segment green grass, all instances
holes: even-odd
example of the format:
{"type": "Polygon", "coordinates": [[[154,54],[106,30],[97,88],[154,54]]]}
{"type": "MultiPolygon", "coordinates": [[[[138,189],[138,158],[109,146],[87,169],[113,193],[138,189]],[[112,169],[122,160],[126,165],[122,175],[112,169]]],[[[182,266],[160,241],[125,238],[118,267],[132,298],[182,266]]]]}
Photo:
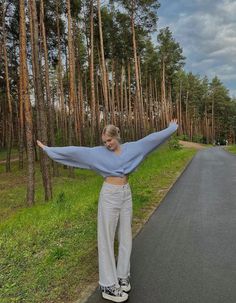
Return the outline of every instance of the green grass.
{"type": "Polygon", "coordinates": [[[228,151],[236,154],[236,145],[230,145],[224,148],[227,150],[228,150],[228,151]]]}
{"type": "MultiPolygon", "coordinates": [[[[84,286],[94,281],[98,272],[97,255],[97,206],[99,193],[103,179],[92,171],[76,169],[74,178],[67,178],[67,170],[60,168],[61,176],[53,179],[54,199],[47,203],[43,201],[43,194],[41,178],[38,167],[36,174],[36,204],[32,207],[25,207],[24,197],[25,195],[26,169],[20,172],[14,163],[12,173],[1,173],[1,200],[0,205],[1,209],[0,240],[0,303],[22,302],[33,303],[61,302],[65,303],[75,300],[80,294],[84,286]]],[[[170,186],[196,151],[192,149],[170,150],[166,145],[151,154],[129,178],[133,197],[133,228],[147,217],[153,207],[156,207],[170,186]]]]}

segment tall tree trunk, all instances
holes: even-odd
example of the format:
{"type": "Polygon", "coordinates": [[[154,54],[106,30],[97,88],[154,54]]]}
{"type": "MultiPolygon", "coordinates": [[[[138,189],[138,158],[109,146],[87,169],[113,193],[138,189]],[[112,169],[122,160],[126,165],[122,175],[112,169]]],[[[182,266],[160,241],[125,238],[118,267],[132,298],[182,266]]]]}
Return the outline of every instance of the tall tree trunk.
{"type": "Polygon", "coordinates": [[[182,81],[180,81],[179,96],[179,118],[178,122],[180,127],[179,132],[181,134],[183,134],[182,119],[182,81]]]}
{"type": "Polygon", "coordinates": [[[19,0],[20,20],[20,25],[19,23],[20,29],[20,99],[24,106],[25,120],[26,134],[27,144],[28,166],[28,171],[27,194],[27,204],[31,206],[34,202],[35,186],[35,180],[34,155],[33,132],[33,126],[31,105],[30,100],[28,83],[29,83],[27,62],[26,47],[27,43],[26,42],[25,15],[25,7],[24,0],[19,0]]]}
{"type": "Polygon", "coordinates": [[[168,107],[166,95],[166,84],[165,65],[165,61],[163,57],[162,64],[162,72],[161,89],[161,100],[162,104],[163,118],[163,123],[162,128],[166,127],[167,124],[169,120],[168,107]]]}
{"type": "Polygon", "coordinates": [[[95,103],[96,117],[97,125],[95,135],[95,142],[93,143],[97,144],[100,144],[100,127],[101,129],[100,122],[100,113],[99,96],[99,87],[98,74],[96,74],[96,79],[95,83],[96,87],[96,98],[97,102],[95,103]]]}
{"type": "Polygon", "coordinates": [[[189,91],[187,91],[186,100],[186,108],[185,115],[185,119],[186,123],[185,121],[186,127],[186,132],[190,137],[190,133],[189,118],[188,105],[189,99],[188,101],[189,97],[189,91]]]}
{"type": "Polygon", "coordinates": [[[111,88],[112,86],[111,91],[111,106],[110,111],[112,114],[112,124],[116,125],[116,118],[117,108],[115,102],[115,88],[114,90],[115,84],[115,72],[114,63],[114,59],[112,59],[112,77],[111,88]]]}
{"type": "Polygon", "coordinates": [[[77,91],[77,95],[79,110],[78,114],[80,123],[80,131],[79,135],[80,141],[80,145],[83,145],[84,143],[84,129],[85,125],[84,108],[84,102],[83,83],[83,76],[81,72],[80,63],[78,59],[78,69],[77,67],[78,74],[77,91]]]}
{"type": "Polygon", "coordinates": [[[67,8],[68,28],[68,49],[69,55],[68,53],[69,59],[69,110],[68,133],[69,137],[68,138],[68,144],[71,145],[73,140],[72,137],[72,131],[74,122],[75,114],[74,110],[75,108],[75,72],[74,67],[75,69],[74,62],[74,52],[72,36],[72,31],[71,26],[72,22],[71,19],[71,15],[70,0],[67,0],[67,8]]]}
{"type": "Polygon", "coordinates": [[[90,143],[93,144],[95,138],[94,138],[96,122],[96,114],[95,109],[96,111],[95,104],[95,93],[94,74],[94,32],[93,17],[94,11],[93,4],[93,0],[90,0],[90,80],[91,90],[90,94],[91,100],[90,105],[91,103],[91,139],[90,143]]]}
{"type": "Polygon", "coordinates": [[[19,105],[18,109],[19,113],[18,123],[19,127],[18,138],[19,142],[18,146],[19,154],[19,164],[18,162],[19,169],[23,169],[23,161],[24,143],[24,109],[22,93],[20,87],[21,76],[20,78],[19,76],[19,105]]]}
{"type": "MultiPolygon", "coordinates": [[[[39,44],[38,23],[37,12],[36,8],[36,4],[35,0],[29,0],[30,8],[30,23],[31,41],[33,68],[34,83],[37,113],[37,124],[38,136],[39,140],[46,144],[47,144],[48,140],[47,131],[47,124],[46,113],[43,88],[42,85],[42,78],[39,44]]],[[[40,149],[40,162],[42,174],[44,188],[45,194],[45,202],[52,198],[52,190],[51,177],[50,164],[49,159],[45,153],[40,149]]]]}
{"type": "Polygon", "coordinates": [[[131,6],[132,4],[131,22],[132,40],[133,47],[134,61],[134,67],[136,83],[136,89],[135,108],[135,125],[136,135],[138,138],[140,131],[140,129],[138,129],[138,119],[140,120],[143,118],[138,114],[141,113],[141,108],[140,104],[141,100],[140,89],[139,70],[138,65],[137,51],[136,40],[135,30],[134,17],[134,11],[135,1],[133,0],[132,1],[131,6]]]}
{"type": "Polygon", "coordinates": [[[104,52],[103,39],[102,22],[101,17],[100,0],[97,0],[98,19],[99,25],[99,30],[100,44],[101,62],[102,81],[102,85],[104,98],[105,102],[105,109],[103,110],[104,118],[104,124],[107,124],[108,110],[108,89],[106,73],[106,69],[104,52]]]}
{"type": "Polygon", "coordinates": [[[173,110],[172,97],[172,93],[171,80],[169,80],[168,83],[168,103],[167,118],[167,123],[171,120],[169,119],[173,117],[173,110]]]}
{"type": "Polygon", "coordinates": [[[119,87],[119,79],[120,81],[119,76],[118,63],[119,62],[115,61],[115,97],[117,108],[117,125],[120,125],[120,110],[121,112],[120,104],[119,87]]]}
{"type": "MultiPolygon", "coordinates": [[[[128,128],[128,124],[129,126],[128,121],[129,112],[128,105],[128,94],[127,90],[128,90],[127,86],[127,82],[126,71],[124,65],[123,66],[124,72],[123,70],[124,76],[124,107],[125,117],[124,126],[127,131],[128,128]]],[[[128,133],[129,132],[126,132],[126,138],[128,133]]]]}
{"type": "Polygon", "coordinates": [[[67,137],[68,132],[67,125],[67,119],[65,107],[65,101],[63,84],[62,77],[62,68],[61,49],[61,44],[60,40],[61,40],[59,16],[59,0],[56,1],[56,6],[57,34],[57,44],[58,52],[57,59],[58,57],[57,74],[58,84],[59,98],[61,115],[61,126],[63,145],[66,145],[68,136],[67,137]]]}
{"type": "Polygon", "coordinates": [[[212,144],[215,140],[215,124],[214,109],[214,96],[213,94],[212,101],[212,107],[211,109],[212,119],[211,123],[212,121],[211,133],[212,131],[212,144]]]}
{"type": "Polygon", "coordinates": [[[140,56],[137,56],[138,64],[138,71],[139,79],[140,85],[139,83],[140,91],[140,105],[139,109],[140,113],[140,134],[142,138],[146,132],[146,128],[145,113],[144,105],[143,100],[142,84],[141,67],[140,60],[140,56]]]}
{"type": "Polygon", "coordinates": [[[128,75],[128,115],[129,127],[131,130],[130,139],[133,140],[135,139],[135,132],[134,125],[135,121],[132,121],[135,119],[134,110],[135,110],[133,105],[133,110],[132,108],[131,91],[131,66],[129,61],[128,63],[128,67],[127,71],[128,75]]]}
{"type": "MultiPolygon", "coordinates": [[[[48,51],[46,37],[46,33],[44,23],[44,0],[40,0],[40,23],[42,40],[44,52],[44,58],[45,66],[44,73],[45,77],[46,97],[47,103],[46,101],[47,107],[48,120],[49,134],[49,140],[48,140],[51,146],[55,146],[54,125],[54,111],[52,101],[50,86],[49,81],[49,72],[48,55],[48,51]]],[[[58,166],[53,160],[52,162],[53,170],[53,174],[54,176],[58,176],[58,166]]]]}
{"type": "Polygon", "coordinates": [[[7,144],[7,151],[6,168],[6,172],[10,172],[10,162],[11,152],[12,142],[12,138],[13,130],[12,132],[13,124],[12,126],[13,121],[12,114],[12,99],[10,91],[10,84],[9,77],[8,62],[6,44],[6,40],[5,21],[5,16],[6,10],[4,10],[3,17],[3,25],[2,29],[3,33],[3,51],[5,70],[5,79],[6,87],[7,105],[7,109],[8,107],[6,120],[7,124],[7,134],[6,138],[7,144]]]}
{"type": "Polygon", "coordinates": [[[76,22],[75,18],[72,18],[72,25],[73,33],[72,38],[73,36],[73,42],[72,46],[74,63],[73,65],[74,67],[73,72],[74,70],[74,106],[74,122],[75,120],[74,129],[75,137],[77,144],[81,141],[81,137],[80,135],[81,131],[80,130],[81,128],[79,116],[79,108],[77,91],[77,87],[78,77],[76,73],[75,72],[75,67],[79,65],[78,64],[79,58],[78,59],[79,53],[78,49],[79,43],[79,29],[76,23],[76,22]],[[76,44],[76,48],[75,46],[74,44],[76,44]]]}
{"type": "MultiPolygon", "coordinates": [[[[125,112],[124,105],[124,67],[122,63],[121,69],[120,86],[120,101],[121,113],[120,122],[120,126],[124,126],[124,116],[125,112]]],[[[122,137],[123,133],[123,131],[121,134],[122,137]]]]}

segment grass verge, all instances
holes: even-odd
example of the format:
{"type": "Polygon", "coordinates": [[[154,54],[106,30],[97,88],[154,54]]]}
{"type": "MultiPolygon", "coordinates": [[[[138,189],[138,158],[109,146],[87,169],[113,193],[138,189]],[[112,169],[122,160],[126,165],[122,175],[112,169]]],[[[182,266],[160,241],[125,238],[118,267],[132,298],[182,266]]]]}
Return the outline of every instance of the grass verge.
{"type": "Polygon", "coordinates": [[[232,153],[236,154],[236,145],[230,145],[224,148],[226,149],[226,150],[232,153]]]}

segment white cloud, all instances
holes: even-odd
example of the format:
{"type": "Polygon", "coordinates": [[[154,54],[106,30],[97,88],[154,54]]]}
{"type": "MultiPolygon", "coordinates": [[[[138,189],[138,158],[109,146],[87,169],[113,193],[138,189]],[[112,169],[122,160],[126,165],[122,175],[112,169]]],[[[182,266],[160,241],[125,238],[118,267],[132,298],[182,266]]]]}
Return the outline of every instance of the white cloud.
{"type": "Polygon", "coordinates": [[[206,75],[211,78],[217,75],[232,92],[236,90],[236,40],[236,0],[198,0],[194,1],[182,0],[178,1],[178,6],[170,0],[162,0],[163,12],[160,8],[159,14],[161,27],[169,26],[175,38],[183,48],[184,54],[186,57],[186,69],[195,73],[206,75]]]}
{"type": "Polygon", "coordinates": [[[224,17],[226,17],[226,21],[228,22],[229,21],[235,22],[236,7],[236,3],[235,0],[224,0],[219,3],[218,3],[216,7],[217,7],[217,11],[224,17]]]}

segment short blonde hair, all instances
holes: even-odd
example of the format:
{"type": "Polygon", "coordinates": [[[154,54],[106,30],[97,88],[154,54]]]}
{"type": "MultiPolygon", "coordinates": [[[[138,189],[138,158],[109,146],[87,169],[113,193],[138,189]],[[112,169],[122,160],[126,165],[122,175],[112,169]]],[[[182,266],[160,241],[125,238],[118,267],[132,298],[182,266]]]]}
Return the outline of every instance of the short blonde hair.
{"type": "Polygon", "coordinates": [[[113,138],[115,138],[119,140],[119,141],[121,140],[120,136],[120,132],[119,128],[112,124],[109,124],[107,125],[103,128],[102,135],[107,135],[113,138]]]}

